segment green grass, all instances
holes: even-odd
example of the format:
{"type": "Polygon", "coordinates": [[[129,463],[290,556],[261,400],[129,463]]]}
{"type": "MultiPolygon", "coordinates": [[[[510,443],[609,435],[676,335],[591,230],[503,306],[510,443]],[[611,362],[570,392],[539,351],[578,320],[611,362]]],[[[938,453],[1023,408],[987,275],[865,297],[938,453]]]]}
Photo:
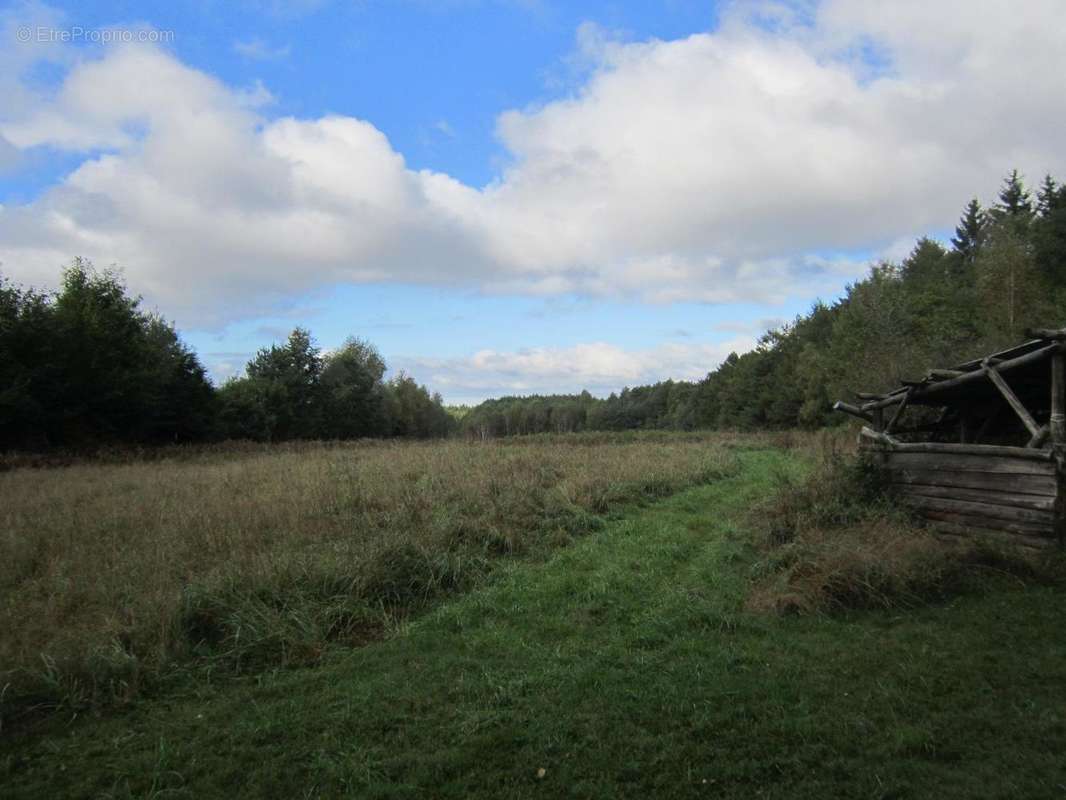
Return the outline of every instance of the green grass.
{"type": "Polygon", "coordinates": [[[316,662],[333,643],[362,644],[446,598],[483,584],[502,562],[537,559],[602,525],[607,517],[719,477],[737,468],[727,445],[738,438],[729,434],[542,436],[496,442],[374,442],[167,449],[145,460],[81,462],[59,469],[12,468],[0,475],[0,727],[30,714],[75,710],[129,702],[176,668],[206,662],[238,672],[316,662]]]}
{"type": "Polygon", "coordinates": [[[948,602],[908,611],[783,618],[744,612],[753,558],[747,517],[786,472],[802,470],[794,457],[776,450],[740,451],[741,472],[712,484],[691,489],[609,524],[542,562],[507,563],[490,585],[444,603],[384,640],[353,651],[334,648],[318,666],[217,679],[202,668],[120,713],[70,720],[55,718],[7,733],[0,743],[0,795],[7,797],[664,797],[1048,798],[1066,795],[1066,591],[1059,585],[1023,586],[1009,578],[948,602]]]}

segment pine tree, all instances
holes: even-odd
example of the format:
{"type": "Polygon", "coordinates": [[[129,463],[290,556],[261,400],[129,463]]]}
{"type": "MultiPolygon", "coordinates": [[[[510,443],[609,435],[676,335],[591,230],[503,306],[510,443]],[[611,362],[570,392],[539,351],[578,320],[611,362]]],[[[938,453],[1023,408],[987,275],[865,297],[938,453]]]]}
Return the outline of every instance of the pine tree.
{"type": "Polygon", "coordinates": [[[1033,214],[1031,195],[1025,187],[1016,168],[1004,181],[1003,186],[998,196],[999,201],[993,209],[992,214],[997,220],[1008,219],[1026,223],[1030,220],[1033,214]]]}
{"type": "Polygon", "coordinates": [[[972,263],[980,250],[985,237],[986,216],[977,198],[973,198],[966,207],[958,225],[955,230],[955,236],[951,240],[955,249],[963,258],[965,262],[972,263]]]}
{"type": "Polygon", "coordinates": [[[1045,218],[1056,208],[1061,198],[1060,188],[1049,173],[1044,179],[1038,194],[1037,210],[1040,217],[1045,218]]]}

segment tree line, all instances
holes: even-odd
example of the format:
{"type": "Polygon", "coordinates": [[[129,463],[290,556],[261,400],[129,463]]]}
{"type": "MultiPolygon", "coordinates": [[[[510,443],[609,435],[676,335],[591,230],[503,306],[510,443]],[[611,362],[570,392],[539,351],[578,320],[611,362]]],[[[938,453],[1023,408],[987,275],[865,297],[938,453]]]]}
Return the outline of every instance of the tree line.
{"type": "Polygon", "coordinates": [[[699,382],[666,382],[629,388],[600,400],[588,394],[500,398],[480,404],[463,416],[460,427],[468,436],[485,437],[555,431],[712,428],[745,430],[826,426],[844,421],[830,410],[832,401],[849,396],[853,390],[876,391],[889,389],[902,378],[919,378],[929,367],[945,367],[1019,342],[1026,327],[1060,327],[1066,324],[1066,188],[1048,175],[1033,195],[1015,170],[1005,178],[994,202],[986,209],[976,197],[966,205],[948,247],[930,238],[921,238],[903,261],[876,263],[865,278],[848,286],[840,299],[832,303],[816,302],[808,313],[761,336],[752,352],[731,355],[699,382]]]}
{"type": "Polygon", "coordinates": [[[244,375],[215,388],[195,353],[183,343],[172,325],[157,314],[144,311],[114,270],[98,271],[86,260],[76,259],[63,273],[60,288],[53,292],[19,288],[0,276],[0,449],[92,448],[100,445],[183,443],[227,439],[270,441],[372,437],[431,437],[448,435],[456,426],[440,399],[405,373],[385,380],[386,362],[370,343],[351,337],[337,350],[323,353],[306,329],[296,328],[283,344],[261,349],[247,364],[244,375]]]}
{"type": "Polygon", "coordinates": [[[0,277],[0,448],[81,447],[112,443],[154,444],[235,438],[271,441],[373,437],[435,437],[457,432],[480,438],[582,430],[815,428],[842,422],[829,406],[854,390],[885,390],[902,378],[918,377],[933,366],[946,366],[1016,343],[1026,327],[1059,327],[1066,323],[1066,188],[1047,176],[1033,195],[1015,170],[1005,178],[994,202],[986,208],[974,197],[964,208],[949,247],[923,237],[901,262],[881,261],[833,303],[816,302],[808,313],[762,335],[753,351],[731,355],[698,382],[668,381],[628,388],[602,399],[582,394],[499,398],[449,413],[440,397],[404,374],[386,380],[386,363],[371,343],[352,337],[336,350],[323,353],[306,329],[296,328],[284,343],[259,350],[241,375],[215,388],[197,357],[163,317],[143,310],[114,271],[98,271],[79,258],[64,272],[58,292],[23,289],[0,277]]]}

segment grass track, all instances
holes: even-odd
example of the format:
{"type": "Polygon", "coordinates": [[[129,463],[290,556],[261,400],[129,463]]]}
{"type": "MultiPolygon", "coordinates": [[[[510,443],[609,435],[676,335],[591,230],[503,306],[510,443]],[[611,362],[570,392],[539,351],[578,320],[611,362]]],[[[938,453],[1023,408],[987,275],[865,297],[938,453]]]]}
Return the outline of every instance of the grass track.
{"type": "Polygon", "coordinates": [[[140,700],[126,713],[16,732],[0,743],[0,794],[6,797],[688,797],[1066,797],[1066,593],[1061,588],[997,586],[984,595],[904,614],[866,613],[846,618],[769,618],[740,611],[752,555],[737,527],[749,507],[771,489],[775,471],[799,469],[783,452],[749,451],[740,475],[669,498],[589,536],[542,564],[516,564],[490,586],[442,606],[388,641],[336,655],[319,668],[273,672],[212,685],[201,676],[157,698],[140,700]]]}

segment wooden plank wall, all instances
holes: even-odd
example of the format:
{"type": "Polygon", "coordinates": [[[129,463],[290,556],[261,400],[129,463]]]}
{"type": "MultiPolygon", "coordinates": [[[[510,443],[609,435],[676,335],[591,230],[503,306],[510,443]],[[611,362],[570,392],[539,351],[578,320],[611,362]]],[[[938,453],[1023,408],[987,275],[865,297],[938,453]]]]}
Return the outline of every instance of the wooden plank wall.
{"type": "Polygon", "coordinates": [[[879,457],[886,476],[903,501],[929,520],[957,527],[1008,532],[1018,539],[1017,543],[1043,547],[1057,541],[1056,511],[1057,479],[1055,461],[976,454],[880,451],[879,457]]]}

